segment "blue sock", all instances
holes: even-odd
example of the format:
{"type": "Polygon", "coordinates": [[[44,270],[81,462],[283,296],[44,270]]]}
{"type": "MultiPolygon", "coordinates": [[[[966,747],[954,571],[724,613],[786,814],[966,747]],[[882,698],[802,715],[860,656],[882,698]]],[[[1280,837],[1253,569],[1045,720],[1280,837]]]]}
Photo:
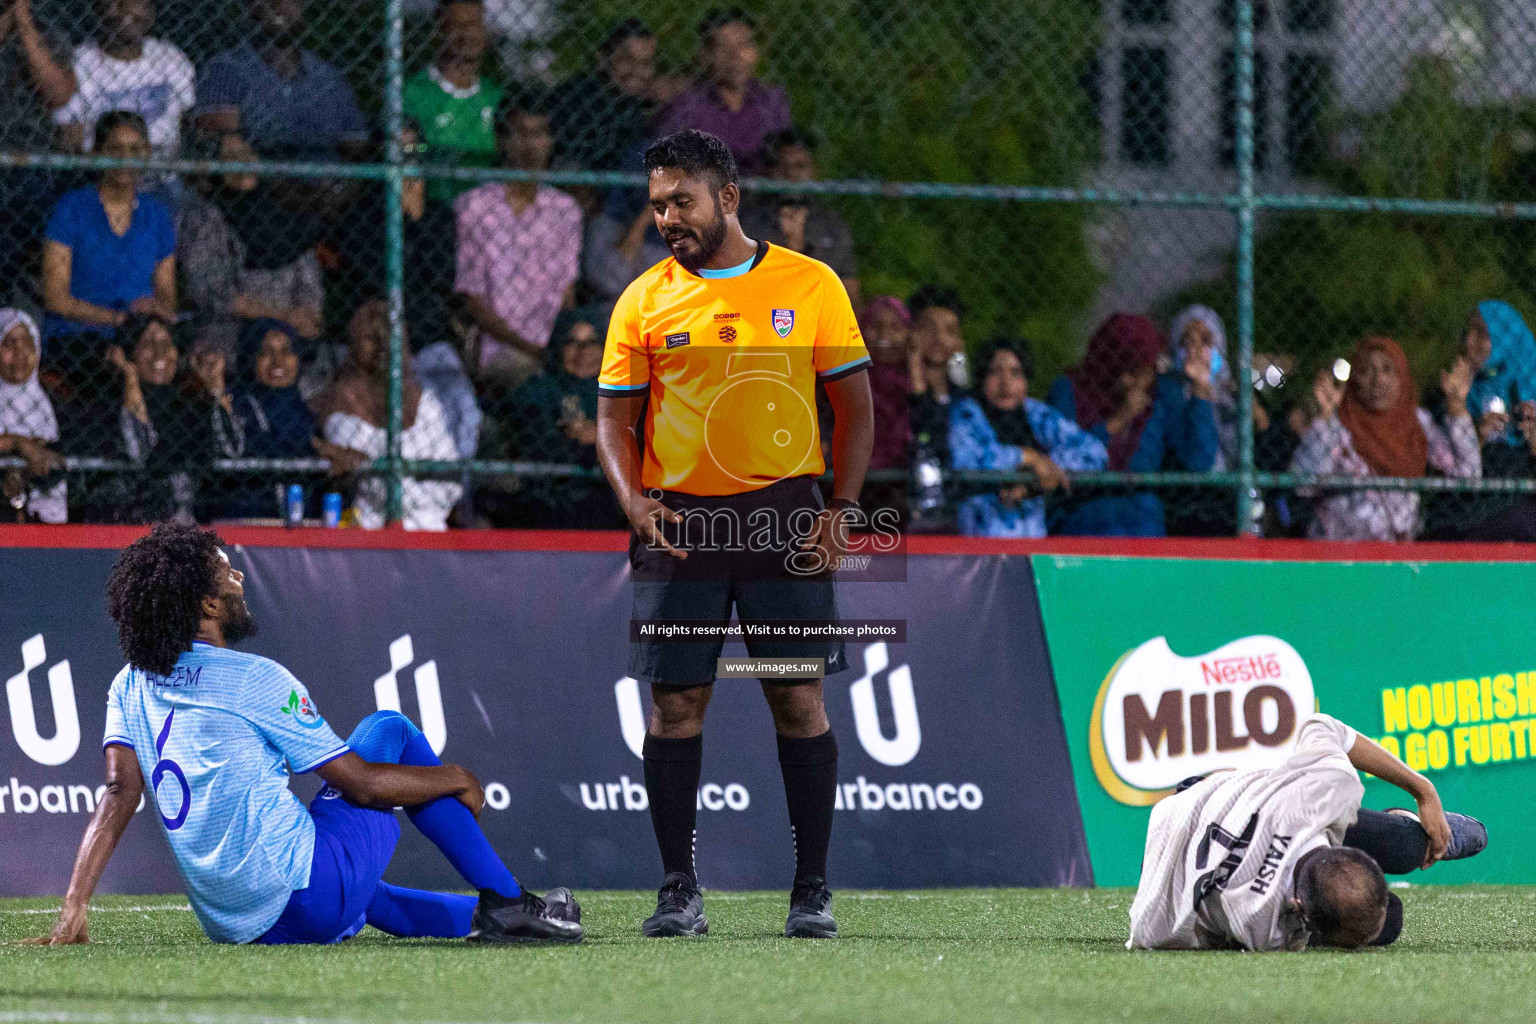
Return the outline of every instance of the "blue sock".
{"type": "Polygon", "coordinates": [[[380,882],[367,908],[366,919],[369,925],[396,937],[425,937],[462,938],[469,933],[477,900],[474,896],[439,893],[403,888],[380,882]]]}
{"type": "MultiPolygon", "coordinates": [[[[453,797],[443,797],[405,810],[415,827],[439,849],[467,882],[476,889],[490,889],[507,898],[516,898],[523,890],[492,847],[469,809],[453,797]]],[[[440,760],[423,734],[418,731],[406,741],[398,763],[405,765],[441,765],[440,760]]]]}
{"type": "MultiPolygon", "coordinates": [[[[490,889],[509,899],[521,895],[520,886],[491,846],[468,808],[451,796],[405,809],[415,827],[439,849],[467,882],[476,889],[490,889]]],[[[348,746],[365,761],[420,766],[438,766],[442,763],[421,731],[405,716],[396,711],[378,711],[366,717],[348,738],[348,746]]]]}

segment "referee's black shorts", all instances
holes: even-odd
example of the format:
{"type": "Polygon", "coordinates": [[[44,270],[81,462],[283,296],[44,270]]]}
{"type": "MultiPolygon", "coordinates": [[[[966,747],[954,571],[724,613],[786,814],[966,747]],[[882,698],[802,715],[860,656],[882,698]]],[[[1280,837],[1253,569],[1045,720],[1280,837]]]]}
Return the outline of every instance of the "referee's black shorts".
{"type": "MultiPolygon", "coordinates": [[[[805,575],[794,572],[788,562],[795,536],[804,536],[824,505],[814,476],[792,477],[748,493],[725,496],[700,496],[662,491],[661,504],[684,515],[684,523],[664,525],[664,533],[674,546],[690,551],[686,560],[630,536],[630,560],[634,585],[633,619],[637,621],[679,621],[730,622],[733,605],[739,622],[837,620],[832,574],[805,575]]],[[[724,644],[722,639],[694,641],[639,639],[632,642],[628,673],[640,682],[685,687],[707,685],[715,681],[716,665],[724,644]]],[[[745,637],[747,652],[753,658],[824,658],[827,676],[848,668],[842,640],[770,641],[745,637]]]]}

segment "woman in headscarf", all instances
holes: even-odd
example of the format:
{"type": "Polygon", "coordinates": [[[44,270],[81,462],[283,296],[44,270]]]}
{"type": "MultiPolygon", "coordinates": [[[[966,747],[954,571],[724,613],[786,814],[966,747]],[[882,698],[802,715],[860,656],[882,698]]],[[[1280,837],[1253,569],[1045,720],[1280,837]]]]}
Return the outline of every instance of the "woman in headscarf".
{"type": "MultiPolygon", "coordinates": [[[[281,320],[305,338],[316,338],[321,328],[322,284],[315,248],[320,232],[314,215],[299,215],[288,208],[295,201],[282,183],[263,182],[255,174],[234,174],[215,177],[202,191],[189,193],[178,222],[177,252],[185,289],[185,302],[200,318],[218,325],[211,339],[232,359],[244,322],[261,319],[281,320]]],[[[256,161],[257,153],[238,133],[226,133],[209,156],[232,161],[256,161]]]]}
{"type": "MultiPolygon", "coordinates": [[[[545,371],[527,381],[511,395],[503,416],[493,416],[481,454],[490,458],[579,465],[589,470],[596,467],[597,382],[611,306],[592,305],[562,313],[556,321],[545,371]]],[[[502,481],[490,482],[483,492],[488,513],[498,525],[594,528],[614,526],[614,506],[603,499],[601,478],[525,478],[517,481],[516,492],[509,492],[502,481]]]]}
{"type": "MultiPolygon", "coordinates": [[[[349,475],[365,462],[382,458],[386,455],[389,377],[388,339],[389,329],[386,305],[382,298],[369,298],[358,307],[347,324],[347,354],[333,381],[310,403],[324,437],[315,439],[314,448],[330,461],[332,475],[349,475]]],[[[417,383],[408,358],[402,368],[401,454],[404,459],[457,460],[458,452],[439,399],[417,383]]],[[[446,530],[448,515],[463,493],[461,484],[405,477],[402,483],[402,523],[407,530],[446,530]]],[[[354,510],[360,526],[377,529],[385,525],[386,482],[381,476],[359,478],[355,490],[354,510]]]]}
{"type": "Polygon", "coordinates": [[[1047,404],[1027,396],[1034,363],[1027,341],[999,337],[988,344],[977,363],[983,376],[979,400],[967,394],[952,406],[949,433],[951,464],[956,470],[1021,470],[1033,473],[1034,483],[1009,485],[994,493],[973,495],[961,503],[958,513],[961,532],[968,536],[1041,537],[1048,533],[1044,493],[1069,487],[1064,471],[1102,470],[1108,459],[1102,443],[1047,404]]]}
{"type": "MultiPolygon", "coordinates": [[[[315,418],[297,390],[298,361],[296,350],[302,339],[291,325],[278,320],[259,320],[248,323],[240,341],[240,356],[230,393],[230,408],[246,458],[293,459],[314,457],[315,418]]],[[[254,472],[227,479],[219,516],[234,518],[279,518],[285,513],[287,485],[302,480],[293,472],[254,472]]]]}
{"type": "MultiPolygon", "coordinates": [[[[1170,324],[1167,352],[1167,370],[1159,377],[1159,391],[1183,408],[1189,434],[1199,436],[1206,422],[1214,425],[1218,446],[1211,470],[1234,470],[1239,462],[1237,439],[1237,391],[1230,362],[1224,322],[1214,310],[1204,305],[1190,305],[1175,315],[1170,324]]],[[[1235,510],[1230,491],[1205,487],[1171,488],[1163,491],[1168,534],[1176,536],[1233,535],[1236,531],[1235,510]]],[[[1256,400],[1253,407],[1256,436],[1270,426],[1266,410],[1256,400]]]]}
{"type": "Polygon", "coordinates": [[[4,518],[62,524],[67,518],[67,497],[61,456],[49,446],[60,439],[54,407],[39,381],[38,370],[41,346],[40,333],[34,319],[18,309],[0,309],[0,457],[19,457],[26,465],[15,469],[0,469],[0,495],[10,507],[4,518]]]}
{"type": "MultiPolygon", "coordinates": [[[[1157,376],[1157,365],[1164,348],[1163,336],[1146,316],[1117,313],[1106,319],[1090,340],[1083,361],[1054,383],[1048,395],[1048,403],[1104,443],[1111,471],[1156,472],[1166,469],[1205,473],[1215,466],[1219,449],[1215,416],[1210,400],[1210,348],[1206,352],[1202,370],[1191,380],[1203,387],[1200,393],[1185,394],[1181,383],[1157,376]]],[[[1087,535],[1162,536],[1166,531],[1162,501],[1150,491],[1093,498],[1066,512],[1057,532],[1087,535]]]]}
{"type": "Polygon", "coordinates": [[[1463,344],[1463,353],[1476,374],[1468,397],[1469,410],[1476,420],[1483,443],[1521,447],[1524,443],[1519,432],[1520,407],[1527,402],[1536,403],[1536,340],[1521,314],[1509,302],[1490,300],[1479,304],[1469,317],[1463,344]]]}
{"type": "MultiPolygon", "coordinates": [[[[1420,478],[1433,469],[1442,476],[1475,479],[1482,475],[1477,434],[1466,405],[1473,376],[1468,362],[1459,359],[1440,379],[1447,406],[1447,429],[1442,430],[1428,411],[1418,407],[1407,357],[1394,340],[1369,336],[1358,344],[1351,358],[1348,384],[1340,388],[1326,370],[1313,384],[1318,414],[1306,431],[1291,463],[1291,471],[1299,475],[1420,478]]],[[[1420,532],[1420,496],[1417,492],[1353,489],[1324,493],[1316,498],[1309,535],[1318,539],[1408,541],[1420,532]]]]}

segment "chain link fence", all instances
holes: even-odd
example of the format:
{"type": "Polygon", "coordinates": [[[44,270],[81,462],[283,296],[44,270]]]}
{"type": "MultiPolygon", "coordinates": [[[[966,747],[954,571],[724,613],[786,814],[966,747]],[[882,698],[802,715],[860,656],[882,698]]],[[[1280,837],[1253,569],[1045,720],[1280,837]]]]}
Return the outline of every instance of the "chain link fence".
{"type": "Polygon", "coordinates": [[[595,464],[596,381],[610,306],[630,281],[667,254],[646,206],[639,154],[660,133],[693,125],[722,135],[746,173],[746,231],[824,260],[844,279],[872,349],[877,441],[867,500],[897,506],[912,529],[1004,536],[1052,533],[1311,536],[1344,539],[1536,539],[1536,344],[1522,315],[1536,312],[1536,8],[1508,0],[771,0],[743,9],[676,0],[388,0],[0,0],[0,470],[6,519],[53,522],[337,520],[358,525],[620,527],[625,522],[595,464]]]}

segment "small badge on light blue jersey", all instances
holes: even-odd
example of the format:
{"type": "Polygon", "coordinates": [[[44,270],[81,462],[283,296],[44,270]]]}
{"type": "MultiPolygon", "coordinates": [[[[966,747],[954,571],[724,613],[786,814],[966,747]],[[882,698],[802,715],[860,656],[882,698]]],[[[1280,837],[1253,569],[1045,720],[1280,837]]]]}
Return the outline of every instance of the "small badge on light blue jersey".
{"type": "Polygon", "coordinates": [[[298,725],[307,728],[317,728],[323,725],[323,720],[308,696],[302,696],[295,690],[291,690],[287,704],[280,709],[281,713],[291,714],[298,725]]]}
{"type": "Polygon", "coordinates": [[[774,308],[772,312],[772,325],[776,333],[782,338],[786,337],[793,331],[795,320],[795,311],[791,309],[784,309],[774,308]]]}

